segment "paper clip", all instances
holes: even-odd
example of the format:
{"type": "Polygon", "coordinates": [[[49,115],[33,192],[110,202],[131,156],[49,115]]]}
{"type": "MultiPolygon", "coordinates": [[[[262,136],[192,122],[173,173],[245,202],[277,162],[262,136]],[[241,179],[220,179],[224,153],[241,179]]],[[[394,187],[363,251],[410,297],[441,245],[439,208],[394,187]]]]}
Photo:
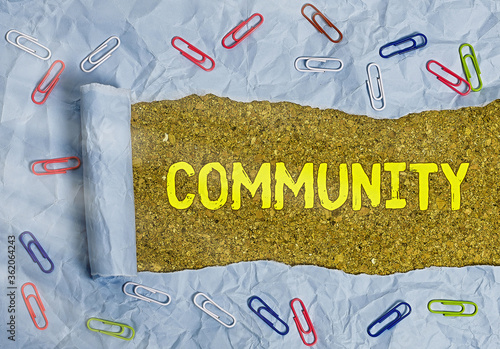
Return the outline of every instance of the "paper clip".
{"type": "Polygon", "coordinates": [[[380,67],[375,63],[370,63],[367,67],[368,79],[366,82],[368,89],[370,100],[371,105],[374,110],[379,111],[383,110],[386,105],[386,101],[383,88],[383,85],[380,67]],[[375,96],[373,91],[374,89],[372,83],[372,79],[370,71],[370,66],[374,66],[376,68],[378,76],[377,77],[377,81],[379,92],[379,96],[377,97],[375,96]],[[378,109],[375,105],[376,100],[382,102],[382,106],[378,109]]]}
{"type": "Polygon", "coordinates": [[[45,314],[45,309],[38,292],[36,287],[32,282],[28,282],[23,284],[21,288],[21,292],[30,316],[36,328],[40,330],[45,330],[48,326],[48,321],[45,314]],[[30,298],[34,298],[39,308],[45,323],[46,324],[42,327],[39,326],[36,320],[36,315],[30,302],[30,298]],[[26,297],[24,289],[28,285],[32,287],[35,293],[34,294],[30,294],[26,297]]]}
{"type": "Polygon", "coordinates": [[[428,304],[428,310],[432,313],[441,314],[445,316],[455,316],[468,317],[476,315],[478,308],[474,302],[468,301],[443,300],[431,300],[428,304]],[[439,303],[443,305],[454,305],[462,307],[459,311],[439,310],[434,310],[430,308],[433,303],[439,303]],[[474,310],[472,313],[468,313],[464,314],[466,304],[474,306],[474,310]]]}
{"type": "Polygon", "coordinates": [[[297,327],[297,329],[303,342],[307,346],[314,346],[317,342],[317,336],[314,328],[307,311],[302,301],[298,298],[294,298],[290,304],[294,316],[293,318],[297,327]],[[293,303],[298,301],[302,308],[302,314],[309,329],[305,330],[302,325],[294,308],[293,303]],[[310,343],[307,342],[304,335],[313,334],[314,341],[310,343]]]}
{"type": "Polygon", "coordinates": [[[131,297],[146,301],[155,303],[164,306],[168,305],[171,301],[171,296],[164,292],[150,287],[144,286],[134,282],[126,282],[122,288],[123,293],[131,297]],[[166,301],[160,301],[150,297],[148,297],[138,292],[139,289],[143,289],[152,293],[153,294],[159,293],[167,297],[166,301]],[[132,293],[127,292],[126,289],[128,285],[132,285],[132,293]]]}
{"type": "Polygon", "coordinates": [[[281,319],[279,317],[262,299],[256,296],[253,296],[248,299],[247,303],[249,308],[260,318],[277,333],[283,336],[287,334],[289,332],[289,328],[287,324],[281,319]],[[275,327],[274,327],[273,323],[260,313],[264,310],[272,316],[282,324],[285,326],[285,331],[281,332],[275,327]],[[256,299],[261,303],[264,305],[256,309],[252,307],[251,302],[256,299]]]}
{"type": "Polygon", "coordinates": [[[134,338],[135,334],[135,330],[131,326],[124,324],[103,319],[93,317],[88,319],[87,324],[87,328],[92,331],[100,333],[118,338],[129,341],[134,338]],[[104,324],[113,326],[117,326],[121,329],[119,331],[115,331],[101,330],[90,326],[90,321],[96,321],[104,324]],[[131,336],[123,336],[127,328],[131,331],[131,336]]]}
{"type": "Polygon", "coordinates": [[[210,71],[214,69],[215,65],[214,60],[200,50],[195,47],[182,38],[177,36],[172,39],[171,43],[174,48],[181,52],[181,56],[182,55],[187,58],[201,68],[206,71],[210,71]],[[175,40],[179,40],[186,44],[188,49],[200,55],[201,59],[194,58],[194,57],[177,46],[175,44],[175,40]],[[208,68],[203,65],[207,59],[211,62],[211,66],[208,68]]]}
{"type": "Polygon", "coordinates": [[[64,61],[56,60],[50,67],[49,69],[38,85],[34,90],[31,97],[32,101],[36,104],[40,105],[44,103],[52,91],[59,80],[59,77],[65,68],[64,61]],[[42,86],[47,78],[48,78],[52,70],[57,63],[61,64],[61,68],[47,85],[44,89],[42,86]],[[45,95],[41,101],[36,101],[35,96],[37,92],[45,95]]]}
{"type": "Polygon", "coordinates": [[[224,36],[222,40],[222,46],[227,49],[231,49],[233,48],[254,31],[264,22],[264,18],[260,13],[255,13],[246,20],[237,26],[224,36]],[[245,32],[240,38],[236,38],[236,34],[255,17],[260,17],[259,22],[254,25],[245,32]],[[231,44],[226,46],[225,42],[230,35],[234,43],[231,44]]]}
{"type": "Polygon", "coordinates": [[[21,243],[28,253],[32,259],[40,268],[44,273],[51,273],[54,269],[54,265],[52,261],[49,257],[46,252],[32,233],[27,230],[19,235],[19,239],[21,243]],[[31,247],[33,244],[38,250],[44,259],[46,259],[50,264],[50,269],[45,269],[40,261],[36,256],[31,247]],[[23,236],[27,234],[31,236],[31,240],[26,244],[23,240],[23,236]]]}
{"type": "Polygon", "coordinates": [[[471,89],[469,82],[450,70],[438,62],[434,60],[429,60],[426,66],[428,71],[434,75],[437,76],[438,80],[440,81],[462,96],[464,96],[470,93],[471,89]],[[430,69],[430,64],[434,63],[438,65],[445,72],[456,78],[458,81],[454,83],[439,75],[435,72],[430,69]],[[456,87],[460,86],[462,82],[466,84],[467,90],[466,88],[466,92],[460,92],[456,87]]]}
{"type": "Polygon", "coordinates": [[[380,317],[370,324],[370,325],[367,329],[367,333],[372,337],[376,337],[385,331],[390,329],[402,320],[408,316],[411,312],[411,308],[409,304],[405,302],[400,302],[380,317]],[[380,329],[374,334],[369,331],[376,325],[383,323],[387,319],[394,314],[396,314],[396,318],[392,320],[380,329]],[[399,311],[400,310],[396,309],[402,306],[405,307],[403,312],[399,311]]]}
{"type": "Polygon", "coordinates": [[[424,47],[427,43],[427,39],[425,35],[420,33],[417,33],[410,36],[405,37],[389,43],[382,46],[379,50],[379,55],[383,58],[388,58],[398,54],[402,54],[410,51],[424,47]],[[398,46],[410,42],[413,44],[411,46],[395,51],[387,55],[383,55],[382,51],[387,48],[393,46],[398,46]],[[414,38],[419,37],[423,39],[422,43],[418,44],[414,38]]]}
{"type": "Polygon", "coordinates": [[[295,60],[294,65],[296,70],[302,72],[337,72],[343,70],[343,64],[342,60],[334,58],[309,57],[299,57],[295,60]],[[324,63],[331,62],[339,62],[339,67],[335,68],[328,68],[312,67],[309,62],[315,62],[324,63]],[[305,69],[299,67],[299,62],[304,61],[305,69]]]}
{"type": "Polygon", "coordinates": [[[483,86],[480,76],[481,72],[479,66],[478,61],[473,48],[470,44],[465,43],[460,46],[459,51],[462,64],[466,78],[470,85],[472,91],[477,92],[481,90],[483,86]],[[479,85],[477,88],[472,87],[471,76],[471,74],[467,66],[466,62],[466,58],[470,58],[471,59],[478,79],[479,85]],[[470,47],[471,54],[462,55],[462,48],[466,46],[470,47]]]}
{"type": "Polygon", "coordinates": [[[32,164],[31,169],[34,174],[38,176],[45,175],[59,174],[66,173],[67,171],[76,169],[80,167],[81,163],[80,159],[74,155],[70,157],[66,157],[37,161],[32,164]],[[66,163],[71,160],[76,160],[77,162],[76,166],[71,166],[63,168],[51,169],[47,167],[49,164],[66,163]],[[43,170],[46,172],[37,172],[34,167],[39,164],[42,164],[43,170]]]}
{"type": "Polygon", "coordinates": [[[236,323],[236,318],[217,304],[205,294],[200,292],[195,295],[193,299],[193,303],[200,309],[207,314],[224,326],[228,328],[232,328],[236,323]],[[220,320],[220,316],[217,315],[207,309],[207,304],[210,304],[214,306],[230,317],[232,320],[232,322],[228,324],[220,320]],[[197,298],[201,296],[206,298],[206,300],[201,303],[201,305],[196,302],[197,298]]]}
{"type": "Polygon", "coordinates": [[[87,73],[91,72],[109,58],[110,58],[112,53],[120,46],[120,39],[116,36],[111,36],[98,47],[93,51],[81,62],[80,66],[81,70],[87,73]],[[109,42],[114,39],[118,42],[108,51],[100,58],[93,62],[94,57],[107,47],[109,42]],[[87,70],[84,66],[87,61],[93,66],[87,70]]]}
{"type": "Polygon", "coordinates": [[[7,32],[5,36],[6,40],[11,44],[36,57],[43,60],[48,60],[51,56],[51,50],[46,47],[40,44],[37,39],[33,37],[12,29],[7,32]],[[36,50],[34,50],[21,44],[19,39],[24,39],[44,49],[49,53],[46,57],[39,56],[41,55],[36,54],[36,50]],[[15,42],[11,41],[9,38],[10,33],[15,33],[19,35],[15,38],[15,42]]]}
{"type": "Polygon", "coordinates": [[[325,35],[328,39],[334,43],[339,43],[343,38],[343,36],[339,29],[323,14],[314,6],[311,4],[307,3],[302,7],[301,11],[302,15],[321,33],[325,35]],[[326,23],[328,26],[335,29],[339,35],[339,38],[336,40],[332,39],[326,32],[318,23],[315,18],[316,16],[320,16],[326,23]],[[315,12],[313,13],[311,17],[309,17],[304,13],[304,9],[309,6],[313,8],[315,12]]]}

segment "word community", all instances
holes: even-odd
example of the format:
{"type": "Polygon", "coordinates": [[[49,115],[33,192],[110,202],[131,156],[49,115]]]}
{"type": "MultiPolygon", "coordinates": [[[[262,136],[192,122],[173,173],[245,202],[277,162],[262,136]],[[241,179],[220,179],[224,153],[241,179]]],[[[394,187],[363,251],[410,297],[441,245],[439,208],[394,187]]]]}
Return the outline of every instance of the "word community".
{"type": "MultiPolygon", "coordinates": [[[[406,171],[408,165],[403,162],[372,164],[370,177],[360,163],[352,163],[350,179],[347,164],[343,163],[339,164],[338,180],[339,186],[337,198],[333,199],[328,195],[327,177],[328,163],[321,163],[315,175],[314,163],[306,163],[295,181],[282,161],[275,165],[274,180],[274,210],[280,210],[284,208],[285,187],[292,191],[296,198],[303,187],[304,203],[304,208],[313,208],[315,199],[315,187],[322,207],[332,211],[337,209],[344,205],[348,197],[350,183],[352,196],[352,209],[356,211],[362,208],[362,189],[364,190],[372,207],[378,207],[381,203],[381,184],[382,170],[390,173],[390,198],[385,201],[385,209],[401,209],[406,207],[406,199],[400,197],[400,173],[406,171]]],[[[439,172],[440,167],[449,184],[451,192],[451,210],[459,210],[461,205],[461,185],[467,173],[470,163],[461,163],[456,174],[448,163],[443,163],[439,166],[434,163],[411,163],[408,170],[418,174],[419,201],[419,210],[427,210],[429,201],[429,179],[431,174],[439,172]]],[[[263,209],[271,208],[272,200],[272,176],[270,163],[263,163],[252,181],[240,162],[234,162],[232,168],[231,209],[236,210],[241,209],[241,195],[242,187],[246,188],[253,198],[261,188],[261,205],[263,209]]],[[[203,166],[198,174],[198,193],[200,201],[205,208],[216,211],[225,205],[229,196],[229,180],[225,167],[218,162],[212,162],[203,166]],[[220,193],[218,198],[214,200],[209,197],[209,176],[213,170],[218,175],[220,184],[220,193]]],[[[170,205],[177,209],[188,209],[192,204],[197,194],[189,193],[180,199],[176,193],[176,175],[183,175],[191,178],[196,174],[194,169],[188,162],[177,162],[170,166],[166,177],[167,187],[167,193],[170,205]]]]}

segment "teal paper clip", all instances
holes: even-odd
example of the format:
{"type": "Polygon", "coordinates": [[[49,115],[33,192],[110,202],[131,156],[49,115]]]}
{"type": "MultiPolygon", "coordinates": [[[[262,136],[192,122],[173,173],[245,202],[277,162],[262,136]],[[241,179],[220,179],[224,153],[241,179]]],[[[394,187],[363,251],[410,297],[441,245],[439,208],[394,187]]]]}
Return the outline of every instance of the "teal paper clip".
{"type": "Polygon", "coordinates": [[[483,86],[480,76],[481,72],[479,66],[478,61],[473,48],[470,44],[464,43],[459,47],[459,51],[460,57],[465,75],[467,80],[471,86],[472,91],[477,92],[481,90],[483,86]],[[477,88],[472,87],[471,75],[465,59],[470,58],[473,64],[474,69],[476,73],[479,84],[477,88]],[[463,55],[462,50],[465,46],[469,47],[471,53],[463,55]]]}
{"type": "Polygon", "coordinates": [[[457,316],[468,317],[476,315],[478,309],[477,305],[473,302],[469,301],[444,300],[431,300],[428,304],[428,310],[432,313],[441,314],[445,316],[457,316]],[[455,306],[460,306],[461,309],[457,311],[443,310],[434,310],[430,308],[433,303],[439,303],[446,306],[448,305],[455,306]],[[470,305],[474,307],[474,311],[471,313],[464,313],[465,309],[465,305],[470,305]]]}
{"type": "Polygon", "coordinates": [[[92,317],[88,319],[87,324],[87,328],[92,331],[101,333],[128,341],[134,338],[135,334],[135,330],[132,327],[125,324],[114,322],[107,320],[92,317]],[[120,328],[119,331],[115,331],[103,330],[91,327],[90,324],[91,321],[96,321],[106,325],[117,326],[120,328]],[[131,331],[131,336],[124,336],[124,334],[127,328],[131,331]]]}

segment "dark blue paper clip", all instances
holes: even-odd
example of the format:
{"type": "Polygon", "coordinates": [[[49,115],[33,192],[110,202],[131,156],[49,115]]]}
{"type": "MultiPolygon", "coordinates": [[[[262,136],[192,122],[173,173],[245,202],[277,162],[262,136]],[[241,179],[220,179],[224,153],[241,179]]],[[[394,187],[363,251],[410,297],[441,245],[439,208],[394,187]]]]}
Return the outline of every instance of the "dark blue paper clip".
{"type": "Polygon", "coordinates": [[[33,234],[29,231],[25,231],[19,235],[19,239],[21,243],[31,257],[33,261],[33,262],[37,263],[41,270],[45,273],[51,273],[54,269],[54,264],[33,234]],[[44,258],[49,262],[51,266],[48,270],[43,267],[41,263],[36,256],[31,248],[31,245],[35,245],[39,251],[43,258],[44,258]],[[23,240],[22,238],[25,234],[29,234],[31,236],[31,240],[26,244],[23,240]]]}
{"type": "Polygon", "coordinates": [[[379,53],[382,58],[388,58],[398,54],[402,54],[410,51],[424,47],[427,43],[427,39],[425,35],[420,33],[418,33],[400,39],[389,43],[383,46],[379,49],[379,53]],[[388,55],[383,55],[382,51],[387,48],[391,46],[398,46],[408,42],[410,42],[413,44],[410,46],[393,52],[388,55]],[[418,45],[414,37],[423,37],[423,42],[418,45]]]}
{"type": "Polygon", "coordinates": [[[247,303],[250,309],[259,317],[269,326],[275,331],[279,334],[283,336],[287,334],[289,332],[289,328],[287,324],[281,319],[279,317],[262,299],[256,296],[253,296],[248,299],[247,303]],[[286,329],[284,332],[280,332],[276,327],[274,327],[273,323],[260,313],[263,309],[264,310],[279,321],[280,323],[284,325],[286,329]],[[255,300],[256,299],[264,305],[260,306],[257,310],[252,307],[251,304],[253,300],[255,300]]]}
{"type": "Polygon", "coordinates": [[[411,313],[411,308],[409,304],[405,302],[400,302],[380,317],[375,320],[375,321],[371,323],[367,329],[367,333],[372,337],[376,337],[385,331],[390,329],[406,317],[411,313]],[[391,321],[375,333],[371,333],[370,330],[376,325],[381,323],[388,318],[394,314],[396,314],[396,318],[391,321]],[[402,312],[396,309],[404,305],[405,307],[404,311],[402,312]]]}

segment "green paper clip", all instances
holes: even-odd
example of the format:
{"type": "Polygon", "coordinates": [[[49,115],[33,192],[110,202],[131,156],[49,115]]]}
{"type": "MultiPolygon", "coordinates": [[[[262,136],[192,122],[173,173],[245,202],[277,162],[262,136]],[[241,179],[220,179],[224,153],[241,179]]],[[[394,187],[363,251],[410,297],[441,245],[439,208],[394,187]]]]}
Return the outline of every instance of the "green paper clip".
{"type": "Polygon", "coordinates": [[[428,309],[431,313],[442,314],[445,316],[473,316],[477,313],[478,309],[477,305],[474,302],[466,301],[444,300],[431,300],[428,304],[428,309]],[[430,305],[434,303],[440,303],[443,305],[454,305],[462,307],[459,311],[437,310],[432,310],[430,305]],[[464,314],[466,304],[474,306],[474,312],[472,313],[464,314]]]}
{"type": "Polygon", "coordinates": [[[477,92],[481,90],[483,86],[482,83],[480,76],[481,73],[475,52],[473,48],[470,44],[466,43],[463,43],[459,48],[459,52],[464,72],[467,80],[471,86],[472,91],[473,91],[477,92]],[[478,79],[479,85],[477,88],[472,87],[471,78],[471,74],[467,66],[466,59],[466,58],[470,58],[473,64],[478,79]],[[462,48],[467,45],[470,49],[471,53],[464,55],[462,53],[462,48]]]}
{"type": "Polygon", "coordinates": [[[134,338],[135,334],[135,330],[132,327],[125,324],[114,322],[107,320],[92,317],[88,319],[87,324],[87,328],[92,331],[101,333],[128,341],[134,338]],[[96,321],[113,326],[117,326],[120,327],[120,331],[117,332],[113,331],[102,330],[91,327],[90,324],[91,321],[96,321]],[[128,337],[123,336],[124,333],[127,328],[131,330],[131,335],[132,336],[128,337]]]}

